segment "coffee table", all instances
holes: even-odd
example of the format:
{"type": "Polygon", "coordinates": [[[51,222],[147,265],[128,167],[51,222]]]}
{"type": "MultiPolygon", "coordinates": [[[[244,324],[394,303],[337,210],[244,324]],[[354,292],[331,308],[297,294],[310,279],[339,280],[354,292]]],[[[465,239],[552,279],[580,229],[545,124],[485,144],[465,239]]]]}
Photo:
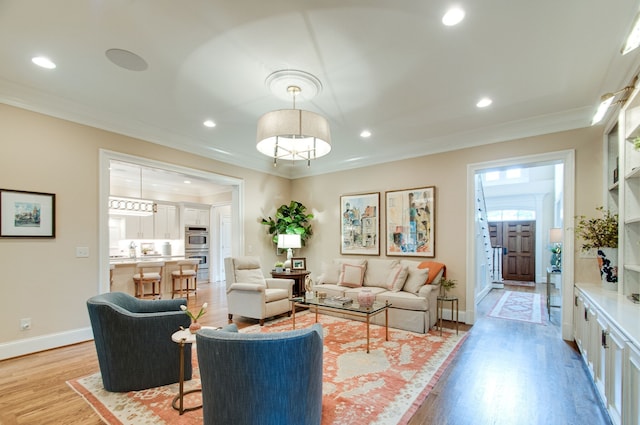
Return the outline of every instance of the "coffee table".
{"type": "Polygon", "coordinates": [[[384,312],[385,316],[385,340],[389,341],[388,322],[388,308],[392,305],[387,302],[384,303],[376,302],[369,308],[361,307],[355,300],[352,305],[342,306],[324,303],[326,299],[297,297],[289,300],[292,302],[292,315],[293,329],[295,329],[295,321],[296,307],[305,307],[315,311],[315,322],[318,323],[318,315],[319,311],[328,311],[339,312],[347,315],[366,318],[366,335],[367,337],[366,352],[369,353],[370,331],[370,318],[384,312]]]}

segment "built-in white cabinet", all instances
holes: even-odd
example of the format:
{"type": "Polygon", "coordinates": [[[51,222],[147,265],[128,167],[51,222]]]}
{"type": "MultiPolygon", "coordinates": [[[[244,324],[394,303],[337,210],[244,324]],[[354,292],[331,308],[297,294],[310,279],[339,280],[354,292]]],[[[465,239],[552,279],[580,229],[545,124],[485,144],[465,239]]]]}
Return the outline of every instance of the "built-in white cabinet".
{"type": "Polygon", "coordinates": [[[625,372],[625,379],[623,391],[624,393],[624,406],[623,425],[640,425],[640,348],[632,344],[628,344],[627,352],[628,354],[627,369],[625,372]]]}
{"type": "Polygon", "coordinates": [[[157,203],[157,211],[154,216],[154,239],[180,239],[179,207],[175,204],[157,203]]]}
{"type": "Polygon", "coordinates": [[[621,285],[620,292],[626,296],[640,292],[640,151],[635,148],[634,142],[636,138],[640,138],[640,99],[639,90],[635,89],[619,115],[619,124],[621,133],[619,151],[620,158],[619,162],[621,178],[619,192],[619,211],[620,227],[619,250],[619,285],[621,285]]]}
{"type": "MultiPolygon", "coordinates": [[[[595,298],[588,296],[586,292],[576,287],[574,293],[574,309],[573,313],[575,341],[586,364],[601,398],[606,407],[613,424],[640,425],[640,411],[638,407],[640,400],[640,350],[632,341],[627,332],[614,321],[605,309],[607,307],[617,315],[629,316],[627,309],[632,308],[622,296],[600,288],[594,290],[595,298]],[[624,311],[617,310],[619,305],[623,305],[624,311]],[[594,299],[599,299],[603,305],[598,304],[594,299]]],[[[637,327],[632,321],[631,332],[637,334],[637,327]]]]}
{"type": "Polygon", "coordinates": [[[125,220],[125,239],[154,239],[154,219],[153,215],[145,216],[123,216],[125,220]]]}
{"type": "Polygon", "coordinates": [[[184,207],[184,225],[199,225],[208,226],[210,221],[210,208],[205,206],[199,207],[184,207]]]}

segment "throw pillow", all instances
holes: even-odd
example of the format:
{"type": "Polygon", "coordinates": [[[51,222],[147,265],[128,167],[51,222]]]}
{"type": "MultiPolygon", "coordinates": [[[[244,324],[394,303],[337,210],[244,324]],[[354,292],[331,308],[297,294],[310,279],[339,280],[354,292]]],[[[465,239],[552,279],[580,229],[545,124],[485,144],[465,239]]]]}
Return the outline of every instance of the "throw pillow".
{"type": "Polygon", "coordinates": [[[429,269],[408,268],[408,276],[403,288],[404,291],[412,293],[418,293],[421,287],[424,286],[427,280],[429,272],[429,269]]]}
{"type": "Polygon", "coordinates": [[[397,292],[401,291],[407,279],[408,273],[408,268],[399,264],[392,268],[387,278],[386,285],[387,289],[393,292],[397,292]]]}
{"type": "Polygon", "coordinates": [[[235,273],[237,283],[247,283],[260,284],[266,286],[266,282],[261,270],[259,269],[244,269],[240,270],[236,270],[235,273]]]}
{"type": "Polygon", "coordinates": [[[423,261],[416,266],[420,269],[428,269],[429,273],[428,278],[426,284],[432,284],[435,278],[445,267],[443,263],[431,261],[423,261]]]}
{"type": "Polygon", "coordinates": [[[342,270],[338,284],[339,286],[354,287],[358,287],[362,286],[364,275],[365,267],[347,264],[342,264],[342,270]]]}

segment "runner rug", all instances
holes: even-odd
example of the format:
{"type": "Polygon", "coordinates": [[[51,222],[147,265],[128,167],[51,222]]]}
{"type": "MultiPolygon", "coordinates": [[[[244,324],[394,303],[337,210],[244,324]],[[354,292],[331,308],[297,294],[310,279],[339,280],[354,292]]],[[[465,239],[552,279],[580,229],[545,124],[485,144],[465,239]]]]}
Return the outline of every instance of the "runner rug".
{"type": "Polygon", "coordinates": [[[544,307],[541,301],[540,293],[506,291],[493,308],[489,314],[490,317],[527,322],[538,324],[543,324],[544,316],[543,311],[544,307]]]}
{"type": "MultiPolygon", "coordinates": [[[[406,424],[425,399],[455,355],[466,335],[445,329],[442,338],[435,330],[423,335],[389,328],[389,341],[385,341],[384,327],[371,325],[370,353],[366,354],[366,328],[364,323],[322,314],[319,320],[324,329],[323,388],[323,413],[322,424],[406,424]]],[[[178,391],[178,384],[127,393],[109,393],[103,389],[100,373],[66,382],[88,402],[107,424],[113,425],[164,424],[202,424],[202,409],[191,411],[181,416],[171,406],[171,401],[178,391]]],[[[291,329],[291,318],[267,322],[264,327],[252,326],[241,330],[241,332],[277,332],[291,329]]],[[[200,384],[196,352],[194,348],[193,353],[194,379],[184,384],[186,389],[199,388],[200,384]]],[[[296,329],[313,324],[314,314],[301,313],[296,315],[296,329]]],[[[185,406],[200,402],[197,398],[185,399],[185,406]]]]}

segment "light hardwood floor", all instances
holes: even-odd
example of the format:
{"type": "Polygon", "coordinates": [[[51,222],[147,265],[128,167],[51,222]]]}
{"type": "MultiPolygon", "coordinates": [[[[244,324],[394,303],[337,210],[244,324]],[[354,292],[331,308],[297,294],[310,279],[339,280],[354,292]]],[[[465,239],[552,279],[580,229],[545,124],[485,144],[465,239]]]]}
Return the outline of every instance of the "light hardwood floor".
{"type": "MultiPolygon", "coordinates": [[[[608,419],[588,378],[587,373],[573,345],[561,340],[558,326],[560,313],[553,309],[552,324],[544,326],[485,317],[504,290],[494,290],[478,305],[478,319],[456,357],[430,395],[410,421],[410,425],[427,424],[502,424],[506,425],[517,424],[609,424],[608,419]]],[[[88,375],[99,370],[93,341],[82,343],[0,362],[0,425],[60,424],[71,425],[98,425],[103,423],[89,406],[65,384],[67,380],[88,375]]],[[[222,326],[227,323],[227,316],[224,285],[219,283],[199,285],[198,297],[191,297],[190,306],[198,306],[205,302],[209,302],[209,311],[201,320],[205,326],[222,326]]],[[[543,284],[535,288],[507,287],[506,290],[543,291],[543,284]]],[[[242,327],[257,323],[247,318],[236,322],[242,327]]]]}

